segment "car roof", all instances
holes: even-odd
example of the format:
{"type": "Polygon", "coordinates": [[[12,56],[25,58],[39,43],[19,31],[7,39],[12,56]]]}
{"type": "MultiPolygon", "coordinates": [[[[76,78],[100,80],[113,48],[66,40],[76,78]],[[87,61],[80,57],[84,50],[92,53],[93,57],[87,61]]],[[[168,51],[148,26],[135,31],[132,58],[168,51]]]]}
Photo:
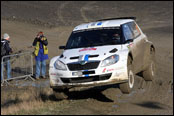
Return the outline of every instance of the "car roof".
{"type": "Polygon", "coordinates": [[[101,19],[101,21],[86,23],[82,24],[75,27],[73,31],[77,31],[87,29],[99,28],[106,27],[120,27],[120,25],[130,22],[135,21],[132,19],[118,19],[114,20],[106,20],[102,21],[101,19]]]}

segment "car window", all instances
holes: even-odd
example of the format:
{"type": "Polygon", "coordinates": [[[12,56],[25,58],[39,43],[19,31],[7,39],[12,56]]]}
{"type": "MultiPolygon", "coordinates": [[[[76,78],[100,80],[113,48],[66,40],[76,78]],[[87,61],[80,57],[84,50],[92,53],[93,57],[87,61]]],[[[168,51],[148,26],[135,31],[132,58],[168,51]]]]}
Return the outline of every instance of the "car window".
{"type": "Polygon", "coordinates": [[[103,46],[106,45],[118,45],[122,44],[122,37],[120,28],[116,27],[111,27],[113,28],[105,28],[89,30],[85,30],[76,32],[72,32],[72,33],[69,38],[66,46],[66,49],[80,48],[85,47],[103,46]]]}
{"type": "Polygon", "coordinates": [[[140,31],[138,27],[135,23],[136,22],[134,22],[128,23],[129,26],[133,34],[133,38],[135,38],[139,36],[140,35],[140,31]]]}
{"type": "Polygon", "coordinates": [[[131,29],[128,24],[124,24],[123,27],[123,33],[126,41],[134,38],[134,36],[131,30],[131,29]]]}

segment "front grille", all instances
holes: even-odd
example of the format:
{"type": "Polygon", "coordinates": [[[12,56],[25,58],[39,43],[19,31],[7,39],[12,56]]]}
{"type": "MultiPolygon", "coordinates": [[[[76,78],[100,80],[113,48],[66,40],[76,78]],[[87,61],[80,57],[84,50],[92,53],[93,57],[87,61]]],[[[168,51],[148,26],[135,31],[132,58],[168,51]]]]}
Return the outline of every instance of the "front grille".
{"type": "Polygon", "coordinates": [[[100,75],[85,77],[71,78],[62,78],[60,79],[64,82],[62,83],[82,83],[87,82],[100,81],[109,79],[111,77],[111,73],[109,74],[100,75]]]}
{"type": "Polygon", "coordinates": [[[86,64],[82,65],[81,64],[76,62],[77,63],[73,63],[67,64],[67,65],[70,71],[84,70],[95,69],[97,68],[100,62],[101,61],[97,61],[93,62],[87,62],[86,64]]]}

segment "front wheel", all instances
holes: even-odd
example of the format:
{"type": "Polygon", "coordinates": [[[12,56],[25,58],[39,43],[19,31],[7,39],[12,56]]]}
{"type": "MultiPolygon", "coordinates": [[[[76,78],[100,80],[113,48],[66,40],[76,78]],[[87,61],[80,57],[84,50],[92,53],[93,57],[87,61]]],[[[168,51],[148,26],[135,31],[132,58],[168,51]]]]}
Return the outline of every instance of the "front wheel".
{"type": "Polygon", "coordinates": [[[129,70],[128,75],[128,82],[120,84],[119,86],[121,91],[124,93],[130,93],[132,90],[133,89],[135,80],[133,71],[131,70],[129,70]]]}
{"type": "Polygon", "coordinates": [[[145,81],[152,81],[154,78],[156,74],[156,71],[155,62],[152,60],[150,63],[149,67],[144,71],[143,72],[143,76],[145,81]]]}
{"type": "Polygon", "coordinates": [[[152,52],[151,51],[150,62],[146,70],[144,71],[143,72],[143,76],[145,81],[151,81],[155,78],[156,74],[156,67],[155,58],[155,54],[156,53],[152,52]]]}
{"type": "Polygon", "coordinates": [[[132,64],[132,60],[130,56],[128,59],[128,82],[119,84],[120,90],[124,93],[129,93],[133,90],[135,82],[135,76],[133,70],[132,64]]]}

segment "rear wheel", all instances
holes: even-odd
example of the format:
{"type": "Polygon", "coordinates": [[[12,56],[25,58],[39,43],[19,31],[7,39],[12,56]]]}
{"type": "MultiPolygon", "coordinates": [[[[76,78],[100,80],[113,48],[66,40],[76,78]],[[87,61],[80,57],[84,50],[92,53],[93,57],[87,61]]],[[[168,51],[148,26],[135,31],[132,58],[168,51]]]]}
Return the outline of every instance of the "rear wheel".
{"type": "Polygon", "coordinates": [[[53,89],[53,91],[55,98],[59,100],[66,99],[69,97],[66,95],[67,90],[66,92],[66,90],[58,89],[53,89]]]}
{"type": "Polygon", "coordinates": [[[152,81],[156,75],[156,70],[155,57],[155,52],[153,51],[151,51],[151,54],[148,67],[147,68],[144,72],[143,70],[143,74],[144,80],[148,81],[152,81]]]}
{"type": "Polygon", "coordinates": [[[134,87],[135,80],[135,76],[133,70],[132,61],[131,57],[128,57],[128,82],[120,84],[119,86],[121,91],[124,93],[130,93],[134,87]]]}

